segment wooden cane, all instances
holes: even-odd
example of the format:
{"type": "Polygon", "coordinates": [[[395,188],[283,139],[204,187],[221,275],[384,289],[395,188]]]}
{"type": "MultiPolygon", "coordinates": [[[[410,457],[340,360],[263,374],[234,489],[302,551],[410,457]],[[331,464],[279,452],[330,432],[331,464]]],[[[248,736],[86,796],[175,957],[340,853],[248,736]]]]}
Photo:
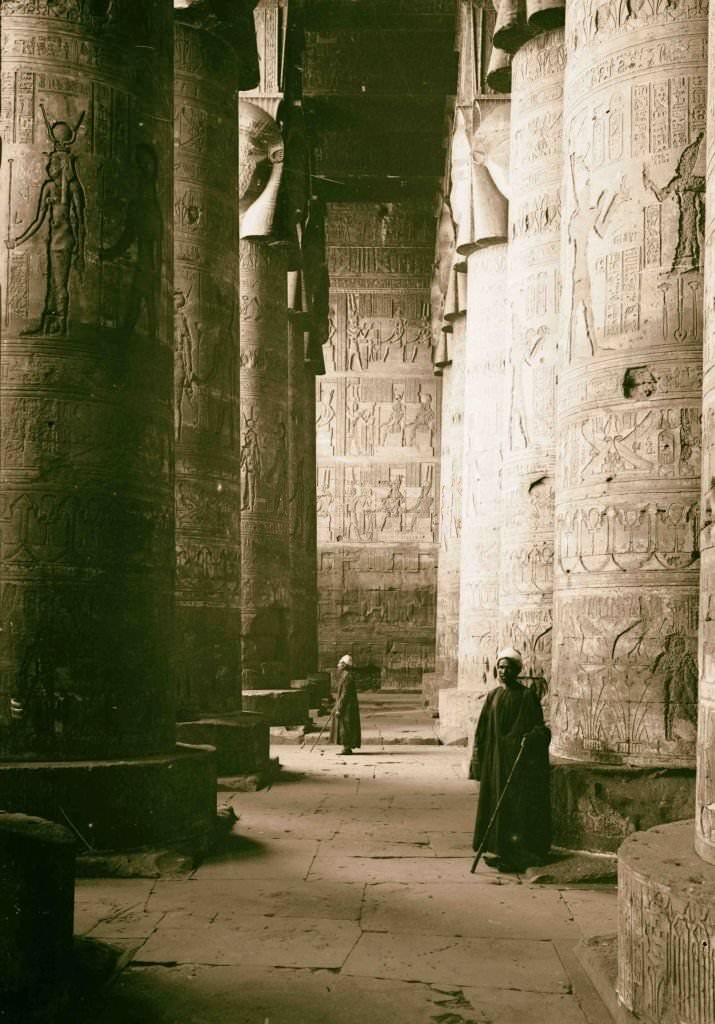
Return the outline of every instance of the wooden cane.
{"type": "Polygon", "coordinates": [[[331,724],[332,721],[336,714],[337,706],[336,706],[331,713],[327,720],[323,724],[319,733],[312,745],[310,749],[310,753],[314,750],[327,726],[331,724]]]}
{"type": "Polygon", "coordinates": [[[525,748],[526,738],[526,734],[522,739],[520,747],[499,798],[496,806],[488,824],[486,831],[477,851],[471,866],[470,873],[474,873],[477,867],[485,848],[490,833],[498,814],[508,789],[525,748]]]}

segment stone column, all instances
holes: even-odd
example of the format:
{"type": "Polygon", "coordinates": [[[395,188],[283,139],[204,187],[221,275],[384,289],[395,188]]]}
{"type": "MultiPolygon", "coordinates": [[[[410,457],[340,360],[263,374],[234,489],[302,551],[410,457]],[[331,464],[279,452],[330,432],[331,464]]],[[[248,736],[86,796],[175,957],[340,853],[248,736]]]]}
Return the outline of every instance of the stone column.
{"type": "Polygon", "coordinates": [[[282,170],[283,148],[281,133],[275,121],[256,105],[240,100],[240,275],[241,503],[242,647],[243,683],[251,688],[280,687],[288,678],[290,587],[289,400],[286,253],[283,246],[271,244],[270,238],[282,170]]]}
{"type": "Polygon", "coordinates": [[[555,564],[555,642],[551,701],[552,751],[567,757],[610,764],[689,767],[694,759],[697,712],[696,636],[698,599],[702,344],[702,248],[704,215],[707,22],[701,9],[684,6],[654,16],[613,5],[610,18],[587,14],[579,3],[567,11],[566,44],[562,341],[560,346],[555,564]]]}
{"type": "MultiPolygon", "coordinates": [[[[703,422],[702,487],[700,547],[701,567],[700,571],[699,694],[695,824],[696,830],[695,847],[700,856],[711,864],[715,864],[715,629],[712,612],[715,590],[715,286],[712,275],[715,268],[715,244],[714,239],[715,211],[710,203],[705,206],[706,218],[704,227],[705,249],[705,276],[703,371],[703,422]]],[[[710,35],[708,68],[706,189],[715,195],[715,5],[709,11],[709,31],[710,35]]]]}
{"type": "MultiPolygon", "coordinates": [[[[460,601],[458,686],[479,703],[494,684],[493,674],[498,643],[500,530],[502,515],[500,495],[501,469],[502,398],[506,352],[509,299],[507,285],[507,243],[503,242],[472,251],[468,257],[468,302],[465,337],[464,430],[462,479],[462,532],[460,548],[460,601]]],[[[477,709],[472,699],[467,710],[469,736],[477,709]]]]}
{"type": "MultiPolygon", "coordinates": [[[[667,336],[653,338],[648,360],[639,359],[640,417],[666,400],[677,408],[674,431],[668,413],[656,413],[663,422],[658,439],[670,428],[675,438],[667,483],[655,489],[653,503],[667,512],[673,497],[684,505],[690,498],[694,469],[684,467],[683,442],[697,426],[697,389],[691,386],[699,374],[700,265],[705,260],[702,498],[702,522],[693,516],[693,554],[700,540],[699,700],[694,850],[692,822],[678,821],[630,836],[619,850],[618,996],[623,1006],[649,1024],[675,1019],[684,1024],[708,1024],[715,1019],[715,760],[713,630],[710,620],[713,588],[713,425],[715,418],[712,258],[712,207],[703,224],[704,189],[714,185],[715,69],[713,42],[715,11],[710,12],[710,35],[707,160],[703,151],[705,26],[703,16],[693,18],[694,11],[675,9],[676,24],[668,24],[665,14],[646,25],[632,18],[629,41],[640,56],[658,49],[660,74],[629,83],[634,111],[642,110],[634,155],[647,164],[642,187],[651,192],[665,181],[653,213],[647,213],[653,197],[648,195],[643,220],[645,231],[657,231],[657,246],[650,250],[646,233],[641,281],[642,302],[648,303],[649,284],[663,294],[660,310],[651,291],[650,304],[658,328],[657,310],[668,315],[667,336]],[[675,119],[673,104],[686,90],[688,111],[675,119]],[[646,161],[657,167],[652,143],[659,143],[663,165],[655,174],[646,161]],[[647,252],[653,253],[654,282],[649,282],[647,252]],[[668,96],[668,107],[653,103],[653,96],[668,96]],[[675,484],[677,489],[672,497],[657,492],[675,484]],[[655,131],[655,116],[665,125],[655,131]],[[692,416],[695,425],[682,430],[692,416]]],[[[664,753],[683,757],[692,743],[693,704],[697,699],[691,635],[695,627],[693,612],[686,629],[673,616],[663,625],[659,639],[645,631],[640,645],[653,654],[655,705],[649,753],[660,760],[664,753]],[[658,678],[657,666],[665,666],[665,677],[658,678]]],[[[650,600],[670,604],[692,600],[692,585],[685,566],[676,559],[672,570],[685,578],[677,583],[660,571],[650,600]]],[[[661,528],[653,554],[663,560],[662,547],[669,534],[661,528]]],[[[661,445],[645,452],[661,466],[661,445]]],[[[639,308],[645,324],[649,306],[639,308]]],[[[633,178],[625,167],[625,187],[633,178]]]]}
{"type": "Polygon", "coordinates": [[[236,191],[238,186],[237,89],[239,84],[241,55],[235,49],[231,23],[208,21],[206,7],[175,11],[174,203],[175,233],[174,317],[175,364],[174,416],[176,444],[177,680],[180,717],[207,713],[216,714],[241,711],[240,652],[240,522],[238,244],[236,191]]]}
{"type": "Polygon", "coordinates": [[[464,345],[463,442],[461,480],[462,493],[459,583],[458,689],[440,693],[440,732],[445,742],[471,737],[484,696],[495,682],[493,672],[498,640],[501,501],[501,446],[504,374],[508,342],[507,242],[508,206],[504,193],[509,147],[509,107],[502,99],[484,99],[475,108],[460,108],[456,118],[455,141],[458,152],[461,132],[468,137],[468,169],[470,186],[468,213],[455,206],[458,222],[457,251],[466,261],[467,300],[464,345]],[[466,219],[470,229],[466,237],[460,227],[466,219]]]}
{"type": "Polygon", "coordinates": [[[440,524],[440,542],[437,572],[437,613],[435,663],[436,686],[441,690],[457,686],[458,676],[460,547],[462,518],[462,479],[464,398],[465,394],[464,353],[465,315],[452,322],[451,332],[445,336],[448,354],[441,369],[442,383],[442,400],[440,524]]]}
{"type": "Polygon", "coordinates": [[[32,5],[14,0],[2,4],[2,295],[2,428],[0,432],[2,600],[5,627],[0,634],[0,752],[4,758],[23,760],[23,765],[0,767],[0,806],[56,819],[64,813],[97,850],[174,839],[207,831],[214,809],[214,786],[208,754],[175,756],[172,664],[174,565],[171,288],[172,276],[171,214],[172,10],[169,0],[143,0],[75,5],[32,5]],[[132,784],[131,823],[125,809],[132,784]]]}
{"type": "Polygon", "coordinates": [[[503,517],[500,583],[500,641],[515,646],[523,655],[525,676],[550,679],[552,612],[555,364],[559,325],[560,275],[562,87],[564,63],[563,30],[555,29],[527,41],[512,58],[509,260],[509,289],[512,300],[511,339],[504,410],[503,517]]]}
{"type": "Polygon", "coordinates": [[[288,363],[290,408],[289,456],[290,567],[291,573],[290,638],[289,661],[292,676],[302,679],[317,671],[317,566],[316,499],[316,426],[315,373],[306,348],[310,341],[310,323],[305,321],[302,313],[290,321],[288,363]]]}

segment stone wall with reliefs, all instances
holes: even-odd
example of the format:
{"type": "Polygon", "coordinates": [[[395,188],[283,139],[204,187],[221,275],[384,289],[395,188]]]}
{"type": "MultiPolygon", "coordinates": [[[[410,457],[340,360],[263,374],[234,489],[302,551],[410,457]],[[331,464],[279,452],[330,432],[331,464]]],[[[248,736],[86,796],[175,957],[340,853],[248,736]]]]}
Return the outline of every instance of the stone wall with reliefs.
{"type": "Polygon", "coordinates": [[[440,381],[432,374],[429,293],[434,248],[432,211],[427,204],[329,204],[327,216],[328,259],[331,285],[330,335],[325,348],[326,375],[317,382],[318,518],[321,667],[332,668],[341,654],[352,653],[357,666],[379,668],[383,687],[419,689],[423,671],[433,671],[434,659],[440,432],[440,381]]]}
{"type": "MultiPolygon", "coordinates": [[[[715,281],[713,277],[715,258],[715,209],[708,203],[704,226],[704,261],[703,400],[703,442],[701,492],[699,658],[699,701],[698,718],[695,842],[697,853],[711,863],[715,863],[715,451],[715,281]]],[[[706,178],[706,188],[715,189],[715,5],[709,11],[710,55],[708,66],[706,178]]]]}
{"type": "Polygon", "coordinates": [[[238,128],[236,115],[237,53],[227,40],[191,21],[191,13],[179,10],[175,14],[174,203],[175,272],[174,291],[177,602],[177,689],[180,716],[241,710],[240,654],[240,509],[237,183],[238,128]]]}
{"type": "Polygon", "coordinates": [[[560,346],[555,564],[555,632],[551,711],[554,752],[570,757],[631,763],[691,764],[694,755],[697,714],[696,648],[698,604],[702,333],[702,257],[704,212],[707,26],[704,4],[626,6],[613,2],[594,9],[579,0],[567,8],[567,67],[565,88],[562,342],[560,346]]]}
{"type": "Polygon", "coordinates": [[[2,429],[0,433],[1,518],[0,747],[3,756],[77,759],[172,752],[174,745],[173,688],[171,684],[174,564],[171,288],[172,275],[171,214],[172,9],[169,0],[101,0],[93,4],[40,0],[8,0],[2,4],[2,40],[0,270],[2,277],[2,429]]]}
{"type": "Polygon", "coordinates": [[[465,315],[454,320],[447,341],[450,359],[442,370],[442,402],[439,527],[439,552],[438,556],[435,670],[440,688],[456,686],[458,681],[459,612],[460,594],[460,554],[462,527],[464,417],[465,395],[465,315]]]}
{"type": "Polygon", "coordinates": [[[500,585],[500,641],[512,644],[523,654],[525,674],[550,679],[552,626],[555,374],[561,289],[561,208],[563,75],[565,58],[563,30],[557,29],[537,36],[523,45],[512,59],[510,204],[509,209],[509,284],[511,295],[512,334],[504,398],[504,459],[502,479],[502,539],[500,585]]]}

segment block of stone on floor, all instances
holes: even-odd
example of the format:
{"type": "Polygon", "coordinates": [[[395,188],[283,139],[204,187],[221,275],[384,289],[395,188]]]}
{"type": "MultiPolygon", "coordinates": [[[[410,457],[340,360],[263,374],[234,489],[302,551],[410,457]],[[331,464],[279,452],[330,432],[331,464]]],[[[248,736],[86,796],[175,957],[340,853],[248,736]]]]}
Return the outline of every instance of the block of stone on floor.
{"type": "Polygon", "coordinates": [[[216,812],[216,768],[213,747],[178,744],[171,754],[101,761],[49,762],[7,762],[0,764],[0,806],[8,811],[39,816],[68,827],[77,839],[77,874],[86,876],[153,877],[186,873],[204,856],[212,844],[216,812]]]}
{"type": "Polygon", "coordinates": [[[310,718],[307,692],[303,690],[279,689],[269,690],[244,690],[242,696],[243,710],[260,714],[264,717],[269,726],[302,726],[310,724],[310,718]]]}
{"type": "Polygon", "coordinates": [[[0,975],[0,1009],[16,1014],[19,1021],[63,1003],[66,998],[66,981],[71,962],[73,945],[75,838],[66,827],[34,816],[1,812],[0,817],[0,975]]]}
{"type": "Polygon", "coordinates": [[[263,716],[257,713],[246,711],[224,716],[206,716],[177,724],[177,738],[182,742],[198,745],[209,745],[215,749],[217,773],[219,777],[256,776],[268,775],[269,769],[269,725],[263,716]]]}
{"type": "Polygon", "coordinates": [[[617,860],[615,855],[607,854],[591,854],[560,849],[552,851],[546,864],[530,866],[524,873],[524,879],[535,885],[549,885],[559,887],[597,885],[615,885],[617,878],[617,860]]]}

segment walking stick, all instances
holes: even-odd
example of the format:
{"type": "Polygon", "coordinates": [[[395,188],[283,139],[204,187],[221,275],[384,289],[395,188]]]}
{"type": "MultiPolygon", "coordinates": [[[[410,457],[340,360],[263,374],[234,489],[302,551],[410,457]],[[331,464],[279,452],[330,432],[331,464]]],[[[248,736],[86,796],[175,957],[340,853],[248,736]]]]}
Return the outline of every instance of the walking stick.
{"type": "Polygon", "coordinates": [[[470,873],[474,873],[477,867],[485,848],[490,833],[498,814],[508,789],[525,748],[526,738],[526,734],[522,739],[520,748],[518,752],[489,822],[483,838],[476,852],[476,854],[471,866],[470,873]]]}
{"type": "Polygon", "coordinates": [[[310,753],[314,750],[327,726],[331,724],[333,719],[335,716],[337,708],[336,704],[327,720],[323,724],[317,736],[310,749],[310,753]]]}

